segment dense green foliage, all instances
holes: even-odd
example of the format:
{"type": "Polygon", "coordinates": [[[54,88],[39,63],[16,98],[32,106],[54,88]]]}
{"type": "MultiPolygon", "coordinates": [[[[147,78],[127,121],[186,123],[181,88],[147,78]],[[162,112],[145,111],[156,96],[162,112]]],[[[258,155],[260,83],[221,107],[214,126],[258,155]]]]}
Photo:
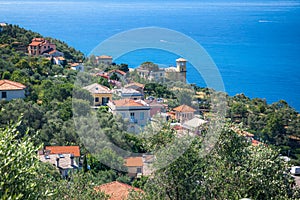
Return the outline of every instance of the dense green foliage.
{"type": "Polygon", "coordinates": [[[40,186],[37,177],[39,176],[37,170],[39,166],[39,162],[37,158],[35,153],[38,149],[33,143],[31,138],[27,133],[23,138],[18,138],[19,135],[15,125],[8,128],[2,129],[0,131],[0,174],[1,178],[0,185],[0,197],[3,199],[33,199],[42,198],[47,195],[47,190],[39,192],[40,186]]]}
{"type": "Polygon", "coordinates": [[[300,115],[284,101],[282,99],[278,102],[268,105],[265,100],[255,98],[251,100],[243,95],[237,95],[229,99],[228,106],[229,106],[228,113],[228,117],[233,121],[237,123],[242,123],[245,129],[247,129],[254,134],[256,138],[269,144],[274,145],[280,148],[283,155],[289,156],[300,161],[299,155],[297,155],[298,149],[300,146],[300,140],[297,138],[300,137],[300,128],[299,124],[300,120],[300,115]]]}
{"type": "MultiPolygon", "coordinates": [[[[215,149],[206,157],[201,156],[202,137],[196,138],[190,147],[182,143],[169,148],[168,144],[181,141],[182,137],[176,135],[176,131],[170,128],[170,123],[154,124],[146,126],[142,134],[138,135],[126,133],[128,121],[124,121],[121,116],[113,116],[104,106],[96,111],[89,109],[93,102],[93,98],[88,91],[82,89],[82,86],[97,82],[112,88],[107,79],[79,74],[75,71],[53,64],[43,57],[29,57],[21,48],[27,46],[33,37],[43,37],[38,34],[10,24],[0,32],[0,78],[16,81],[27,85],[26,98],[0,102],[0,157],[0,196],[4,199],[86,199],[105,198],[103,194],[94,192],[93,186],[116,180],[143,188],[146,192],[144,199],[238,199],[245,197],[256,199],[288,199],[299,198],[297,191],[293,189],[293,181],[287,172],[288,166],[278,158],[279,154],[291,156],[294,163],[300,163],[300,115],[283,100],[269,105],[262,99],[250,99],[241,94],[233,97],[226,96],[227,110],[226,118],[230,121],[231,126],[238,126],[254,134],[254,138],[265,143],[269,146],[252,147],[249,142],[225,127],[215,149]],[[73,173],[68,180],[63,180],[53,166],[45,165],[39,162],[36,157],[36,151],[42,145],[80,145],[81,152],[84,156],[84,170],[73,173]],[[134,181],[126,175],[122,157],[131,156],[130,152],[143,153],[161,151],[157,156],[158,166],[167,161],[174,149],[187,150],[174,162],[157,170],[152,177],[144,177],[134,181]],[[126,151],[125,153],[111,150],[112,144],[126,151]],[[18,121],[22,113],[22,121],[18,121]],[[12,123],[17,125],[8,127],[12,123]],[[79,84],[74,84],[76,79],[79,84]]],[[[218,93],[211,89],[176,82],[158,83],[148,82],[133,71],[126,78],[145,84],[145,95],[163,99],[170,109],[182,104],[186,104],[198,110],[206,120],[211,118],[205,114],[214,106],[212,96],[218,93]]],[[[76,62],[84,59],[83,55],[63,42],[48,38],[57,45],[57,49],[65,54],[68,61],[76,62]]],[[[93,72],[117,69],[128,71],[128,65],[105,65],[96,63],[94,55],[84,61],[88,68],[93,72]]],[[[154,70],[159,67],[150,62],[144,62],[143,66],[154,70]]]]}
{"type": "MultiPolygon", "coordinates": [[[[145,185],[143,186],[146,192],[146,199],[240,199],[244,198],[259,199],[299,199],[299,192],[293,189],[294,180],[287,172],[288,167],[284,161],[278,157],[278,152],[268,147],[261,146],[257,147],[251,146],[248,141],[234,133],[229,129],[225,127],[215,147],[208,156],[203,156],[202,151],[202,139],[198,137],[194,139],[191,146],[176,161],[171,163],[167,167],[159,168],[154,174],[154,179],[148,179],[145,185]]],[[[173,149],[168,148],[167,152],[162,153],[157,158],[157,166],[160,167],[160,163],[162,163],[166,160],[172,159],[172,155],[176,154],[177,148],[173,149]]]]}

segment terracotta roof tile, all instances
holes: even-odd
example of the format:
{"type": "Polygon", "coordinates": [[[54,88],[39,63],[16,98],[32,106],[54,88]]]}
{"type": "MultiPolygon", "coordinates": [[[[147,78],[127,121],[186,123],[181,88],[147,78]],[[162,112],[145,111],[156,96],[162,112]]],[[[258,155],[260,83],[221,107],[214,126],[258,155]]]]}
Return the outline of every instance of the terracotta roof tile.
{"type": "Polygon", "coordinates": [[[38,46],[43,43],[41,42],[32,42],[28,45],[31,46],[38,46]]]}
{"type": "Polygon", "coordinates": [[[116,181],[108,183],[98,186],[95,187],[94,190],[99,191],[101,191],[110,196],[109,200],[123,200],[127,199],[128,195],[132,190],[143,193],[143,192],[141,189],[133,187],[129,185],[123,183],[117,182],[119,181],[116,181]]]}
{"type": "Polygon", "coordinates": [[[196,110],[189,106],[184,104],[184,105],[179,106],[173,109],[174,111],[181,112],[195,112],[196,110]]]}
{"type": "Polygon", "coordinates": [[[26,88],[26,86],[20,83],[8,80],[0,80],[0,90],[22,90],[26,88]]]}
{"type": "Polygon", "coordinates": [[[122,76],[126,75],[126,72],[116,69],[109,71],[108,74],[114,73],[118,73],[122,75],[122,76]]]}
{"type": "Polygon", "coordinates": [[[124,99],[119,99],[121,100],[116,100],[111,102],[118,107],[132,107],[136,106],[140,107],[144,106],[148,106],[149,105],[144,102],[145,101],[140,100],[124,99]]]}
{"type": "Polygon", "coordinates": [[[50,150],[50,154],[72,154],[76,157],[79,157],[80,155],[80,151],[79,146],[46,146],[45,148],[46,150],[50,150]]]}
{"type": "Polygon", "coordinates": [[[50,55],[55,53],[56,52],[58,51],[54,49],[48,52],[49,55],[50,53],[50,55]]]}
{"type": "Polygon", "coordinates": [[[125,159],[125,166],[130,167],[134,167],[143,166],[143,161],[142,157],[129,157],[125,159]]]}

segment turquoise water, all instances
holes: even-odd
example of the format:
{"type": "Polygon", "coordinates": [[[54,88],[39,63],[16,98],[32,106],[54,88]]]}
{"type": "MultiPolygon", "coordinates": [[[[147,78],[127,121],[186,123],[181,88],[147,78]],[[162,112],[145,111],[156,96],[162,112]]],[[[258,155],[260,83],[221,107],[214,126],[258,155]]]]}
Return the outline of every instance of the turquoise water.
{"type": "MultiPolygon", "coordinates": [[[[264,98],[270,103],[283,99],[299,111],[300,105],[300,1],[215,1],[194,1],[190,0],[184,1],[116,1],[84,1],[74,0],[52,1],[6,1],[0,0],[0,21],[16,24],[48,36],[54,37],[64,41],[88,55],[99,43],[117,33],[135,28],[152,26],[168,28],[181,32],[192,38],[201,44],[214,60],[223,78],[226,91],[231,95],[238,93],[243,93],[252,98],[256,97],[264,98]]],[[[171,53],[150,49],[133,52],[123,56],[116,60],[117,63],[128,63],[130,67],[137,67],[141,62],[149,61],[172,66],[178,56],[171,53]]],[[[187,75],[189,83],[196,83],[201,86],[206,86],[201,77],[190,64],[187,75]]]]}

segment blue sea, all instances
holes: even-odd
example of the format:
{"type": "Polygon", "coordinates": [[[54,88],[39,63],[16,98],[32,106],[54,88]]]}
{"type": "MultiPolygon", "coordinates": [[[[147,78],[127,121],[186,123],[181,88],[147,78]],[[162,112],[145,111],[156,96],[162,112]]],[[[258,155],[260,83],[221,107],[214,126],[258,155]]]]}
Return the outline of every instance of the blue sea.
{"type": "MultiPolygon", "coordinates": [[[[281,99],[285,100],[298,111],[300,111],[300,1],[274,1],[266,0],[262,1],[222,0],[205,1],[187,0],[182,1],[176,0],[165,1],[161,0],[144,1],[130,0],[125,1],[117,0],[110,1],[98,0],[60,0],[31,1],[0,0],[0,21],[15,24],[40,33],[46,36],[54,37],[64,41],[87,55],[99,44],[108,38],[121,32],[143,27],[158,27],[171,29],[184,34],[198,42],[204,48],[214,61],[219,70],[224,82],[226,92],[232,96],[238,93],[243,93],[252,98],[258,97],[266,99],[268,103],[276,102],[281,99]]],[[[155,49],[145,49],[131,52],[115,60],[116,63],[126,63],[133,68],[145,61],[150,61],[168,66],[175,64],[175,59],[180,56],[173,53],[155,49]]],[[[200,86],[206,86],[200,74],[189,64],[187,70],[188,83],[197,83],[200,86]]]]}

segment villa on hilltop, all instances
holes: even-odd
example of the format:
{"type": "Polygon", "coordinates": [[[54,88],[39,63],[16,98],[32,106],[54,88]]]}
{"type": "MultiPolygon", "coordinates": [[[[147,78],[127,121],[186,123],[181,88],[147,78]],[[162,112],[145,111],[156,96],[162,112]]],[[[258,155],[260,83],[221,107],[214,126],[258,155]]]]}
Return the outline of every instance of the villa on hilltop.
{"type": "Polygon", "coordinates": [[[111,65],[112,63],[112,56],[105,55],[102,55],[94,57],[96,58],[97,65],[98,64],[103,63],[101,64],[111,65]]]}
{"type": "Polygon", "coordinates": [[[49,53],[49,52],[53,51],[53,54],[54,53],[56,49],[56,45],[47,40],[43,38],[33,38],[31,43],[30,43],[28,47],[28,51],[29,55],[34,55],[36,56],[41,55],[45,53],[49,53]]]}
{"type": "Polygon", "coordinates": [[[176,60],[176,67],[160,68],[148,68],[143,66],[139,66],[136,70],[139,76],[141,76],[141,77],[151,81],[165,81],[166,78],[170,80],[179,81],[186,83],[186,72],[187,72],[186,68],[186,64],[187,60],[183,58],[179,58],[177,59],[176,60]]]}

